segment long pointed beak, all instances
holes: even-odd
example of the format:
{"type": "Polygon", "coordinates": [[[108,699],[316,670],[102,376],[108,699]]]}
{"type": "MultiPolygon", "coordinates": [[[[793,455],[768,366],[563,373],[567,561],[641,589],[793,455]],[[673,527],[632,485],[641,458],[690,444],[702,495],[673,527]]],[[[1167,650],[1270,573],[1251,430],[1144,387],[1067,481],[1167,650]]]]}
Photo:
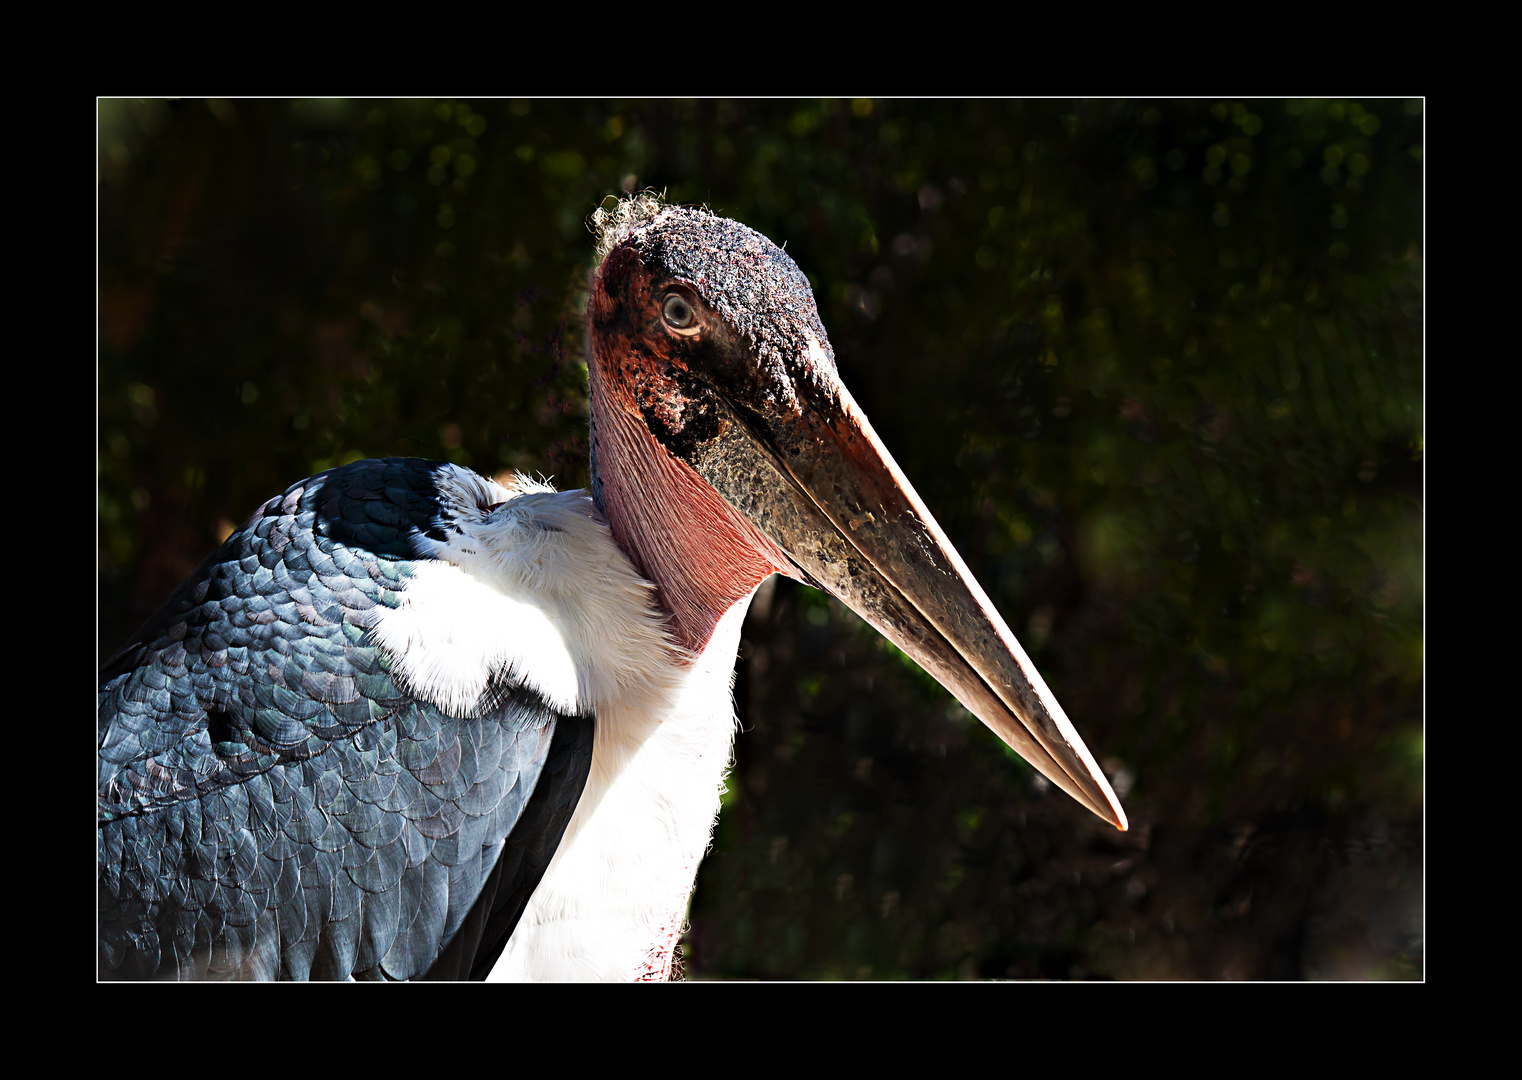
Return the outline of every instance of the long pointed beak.
{"type": "Polygon", "coordinates": [[[689,464],[791,559],[804,576],[845,603],[924,668],[1046,778],[1108,822],[1125,831],[1128,820],[1115,793],[1036,668],[960,558],[843,385],[830,386],[831,401],[809,407],[783,424],[723,404],[719,435],[699,448],[689,464]]]}

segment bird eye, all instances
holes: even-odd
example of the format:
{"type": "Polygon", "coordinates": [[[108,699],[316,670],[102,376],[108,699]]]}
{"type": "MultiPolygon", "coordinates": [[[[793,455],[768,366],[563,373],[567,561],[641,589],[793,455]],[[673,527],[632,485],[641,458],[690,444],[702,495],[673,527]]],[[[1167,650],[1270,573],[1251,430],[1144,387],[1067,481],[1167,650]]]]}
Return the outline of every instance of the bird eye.
{"type": "Polygon", "coordinates": [[[671,294],[666,299],[663,306],[663,316],[667,324],[673,329],[681,333],[688,334],[696,333],[695,314],[690,304],[680,294],[671,294]]]}

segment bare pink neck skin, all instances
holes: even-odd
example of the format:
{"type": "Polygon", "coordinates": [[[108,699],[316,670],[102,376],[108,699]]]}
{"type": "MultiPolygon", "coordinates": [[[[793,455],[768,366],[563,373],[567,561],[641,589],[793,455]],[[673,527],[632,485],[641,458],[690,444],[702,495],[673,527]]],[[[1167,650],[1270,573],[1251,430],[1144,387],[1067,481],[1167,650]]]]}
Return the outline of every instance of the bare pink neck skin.
{"type": "Polygon", "coordinates": [[[793,568],[783,552],[762,535],[683,462],[671,456],[651,434],[633,406],[632,396],[621,392],[594,355],[590,367],[594,465],[601,485],[603,508],[616,542],[640,571],[658,586],[660,603],[669,614],[673,637],[696,655],[705,649],[721,616],[773,572],[791,573],[793,568]]]}

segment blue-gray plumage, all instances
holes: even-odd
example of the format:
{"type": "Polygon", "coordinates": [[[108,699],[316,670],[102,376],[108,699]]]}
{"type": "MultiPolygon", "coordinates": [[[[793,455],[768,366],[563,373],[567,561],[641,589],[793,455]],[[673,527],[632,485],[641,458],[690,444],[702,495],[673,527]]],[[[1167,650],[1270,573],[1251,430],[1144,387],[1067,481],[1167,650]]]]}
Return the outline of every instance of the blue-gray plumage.
{"type": "Polygon", "coordinates": [[[559,714],[528,688],[501,679],[468,715],[452,715],[411,695],[392,678],[390,659],[366,634],[371,608],[399,605],[420,558],[418,536],[442,539],[451,519],[435,488],[435,462],[392,459],[354,463],[299,483],[265,504],[191,575],[166,605],[103,669],[99,691],[99,798],[100,974],[104,977],[405,978],[482,976],[499,953],[560,840],[585,781],[593,747],[591,717],[559,714]]]}

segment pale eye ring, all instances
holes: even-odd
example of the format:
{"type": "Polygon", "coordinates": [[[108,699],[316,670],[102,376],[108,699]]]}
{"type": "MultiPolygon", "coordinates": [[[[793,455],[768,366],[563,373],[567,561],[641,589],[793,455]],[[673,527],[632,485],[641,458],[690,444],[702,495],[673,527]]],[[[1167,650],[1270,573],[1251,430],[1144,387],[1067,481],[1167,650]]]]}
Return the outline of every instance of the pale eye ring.
{"type": "Polygon", "coordinates": [[[697,333],[696,315],[691,304],[680,293],[672,293],[666,297],[662,308],[663,317],[668,326],[680,334],[689,335],[697,333]]]}

